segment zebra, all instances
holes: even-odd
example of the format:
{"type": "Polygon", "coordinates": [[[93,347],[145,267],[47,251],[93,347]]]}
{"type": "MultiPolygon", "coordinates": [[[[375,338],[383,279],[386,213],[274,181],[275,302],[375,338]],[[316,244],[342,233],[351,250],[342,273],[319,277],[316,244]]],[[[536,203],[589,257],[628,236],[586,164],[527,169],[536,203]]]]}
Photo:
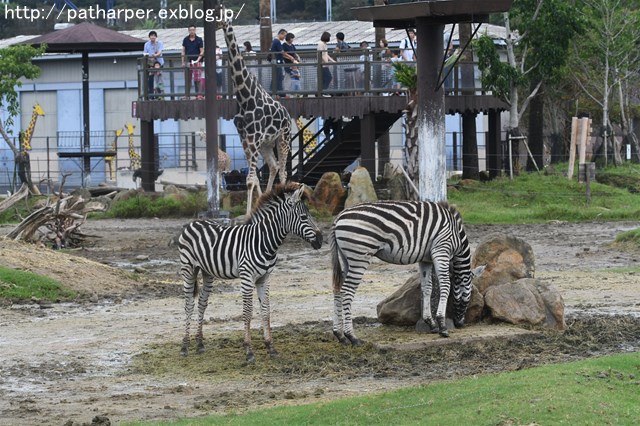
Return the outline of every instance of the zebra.
{"type": "Polygon", "coordinates": [[[251,346],[250,329],[253,307],[253,289],[256,288],[259,301],[265,345],[270,355],[275,358],[278,354],[272,343],[270,323],[269,288],[269,276],[275,267],[278,249],[288,234],[292,232],[307,241],[316,250],[322,246],[322,233],[314,222],[305,203],[306,197],[303,185],[291,182],[277,187],[261,196],[245,224],[225,227],[211,220],[197,220],[185,226],[178,239],[179,254],[181,263],[180,274],[184,282],[185,312],[186,316],[185,333],[182,344],[181,355],[188,356],[190,322],[193,313],[196,293],[198,292],[197,275],[202,272],[203,284],[199,291],[198,304],[198,323],[196,339],[198,353],[202,353],[204,349],[202,328],[209,295],[212,290],[214,279],[227,279],[240,278],[243,303],[244,343],[248,363],[256,362],[251,346]]]}
{"type": "Polygon", "coordinates": [[[485,267],[476,268],[472,273],[470,269],[470,249],[460,214],[446,203],[407,201],[383,201],[360,204],[342,211],[334,220],[330,240],[332,258],[334,306],[333,333],[342,344],[360,345],[361,341],[354,334],[352,321],[351,304],[358,286],[373,256],[390,263],[403,264],[419,263],[422,297],[422,320],[415,326],[419,330],[428,327],[432,330],[438,330],[441,336],[448,337],[445,321],[445,311],[450,289],[449,267],[451,261],[454,272],[454,322],[456,327],[462,327],[471,292],[472,275],[481,273],[485,267]],[[437,328],[432,317],[430,304],[432,267],[434,268],[440,287],[440,297],[436,316],[437,328]]]}

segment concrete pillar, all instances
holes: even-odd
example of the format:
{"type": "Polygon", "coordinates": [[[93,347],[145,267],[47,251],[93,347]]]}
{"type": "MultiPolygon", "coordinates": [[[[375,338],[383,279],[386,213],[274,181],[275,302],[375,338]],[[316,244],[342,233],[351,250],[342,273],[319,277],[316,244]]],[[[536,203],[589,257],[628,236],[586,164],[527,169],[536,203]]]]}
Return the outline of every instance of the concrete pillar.
{"type": "Polygon", "coordinates": [[[361,166],[365,167],[369,171],[372,181],[375,182],[375,168],[376,164],[375,153],[375,129],[374,114],[365,114],[364,116],[360,121],[361,166]]]}
{"type": "Polygon", "coordinates": [[[155,192],[155,187],[156,155],[156,151],[153,146],[154,142],[154,125],[153,121],[140,120],[141,142],[141,174],[142,188],[148,192],[155,192]]]}
{"type": "Polygon", "coordinates": [[[417,18],[417,62],[418,72],[417,77],[418,101],[418,118],[417,122],[418,130],[419,156],[419,184],[420,200],[438,202],[447,200],[446,176],[445,116],[444,91],[441,86],[437,91],[439,69],[443,59],[443,24],[431,24],[424,18],[417,18]]]}

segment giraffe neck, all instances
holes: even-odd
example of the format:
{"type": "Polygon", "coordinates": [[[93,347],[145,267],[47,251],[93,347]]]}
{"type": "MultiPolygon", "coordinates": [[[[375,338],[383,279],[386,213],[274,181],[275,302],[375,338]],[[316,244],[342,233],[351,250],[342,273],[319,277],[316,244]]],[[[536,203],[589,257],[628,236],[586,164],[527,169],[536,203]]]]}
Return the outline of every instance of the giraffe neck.
{"type": "Polygon", "coordinates": [[[254,76],[247,69],[238,46],[234,31],[229,22],[223,22],[223,30],[228,50],[231,74],[235,90],[236,99],[241,106],[250,100],[260,97],[259,88],[254,76]]]}
{"type": "Polygon", "coordinates": [[[24,132],[23,141],[22,140],[23,151],[28,151],[32,148],[30,143],[37,119],[38,115],[34,108],[31,119],[27,128],[24,132]]]}

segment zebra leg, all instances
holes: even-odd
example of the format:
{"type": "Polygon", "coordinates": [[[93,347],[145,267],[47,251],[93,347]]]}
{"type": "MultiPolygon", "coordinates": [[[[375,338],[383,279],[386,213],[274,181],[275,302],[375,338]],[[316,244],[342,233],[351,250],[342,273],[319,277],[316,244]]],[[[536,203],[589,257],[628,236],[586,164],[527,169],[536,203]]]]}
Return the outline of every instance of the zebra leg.
{"type": "Polygon", "coordinates": [[[251,279],[247,278],[242,278],[241,290],[243,302],[243,318],[245,331],[244,336],[244,346],[246,354],[246,359],[249,364],[255,363],[255,357],[252,349],[250,332],[250,328],[253,310],[253,285],[251,279]]]}
{"type": "Polygon", "coordinates": [[[193,314],[195,293],[197,289],[197,271],[190,265],[183,264],[181,268],[180,273],[184,281],[183,287],[183,291],[185,302],[185,314],[186,318],[185,323],[185,333],[183,339],[181,351],[181,355],[186,356],[188,355],[188,349],[190,341],[189,332],[191,319],[193,314]]]}
{"type": "Polygon", "coordinates": [[[267,350],[272,358],[277,357],[278,353],[273,345],[271,333],[270,318],[270,309],[269,286],[269,273],[256,281],[256,288],[259,300],[265,346],[267,350]]]}
{"type": "Polygon", "coordinates": [[[416,332],[437,332],[437,328],[432,316],[431,309],[431,303],[432,284],[431,277],[433,266],[431,263],[423,262],[419,262],[419,270],[421,286],[422,300],[422,308],[421,319],[416,324],[416,332]]]}
{"type": "Polygon", "coordinates": [[[343,301],[341,289],[334,291],[334,309],[333,330],[333,334],[338,340],[341,344],[346,345],[350,344],[350,342],[345,336],[343,330],[344,330],[343,313],[343,301]]]}
{"type": "Polygon", "coordinates": [[[454,324],[456,328],[460,328],[464,327],[465,314],[471,298],[472,284],[470,280],[467,285],[461,285],[457,283],[453,286],[454,308],[454,324]]]}
{"type": "Polygon", "coordinates": [[[355,336],[353,328],[351,309],[351,305],[355,295],[358,286],[366,269],[367,268],[360,268],[356,271],[350,270],[347,274],[345,281],[342,287],[342,306],[344,317],[344,334],[353,346],[360,346],[363,342],[355,336]]]}
{"type": "Polygon", "coordinates": [[[197,333],[195,338],[197,345],[197,353],[204,353],[203,334],[203,330],[204,316],[206,309],[208,305],[208,299],[213,287],[213,276],[203,273],[203,285],[199,292],[198,309],[198,326],[197,333]]]}
{"type": "Polygon", "coordinates": [[[440,290],[438,308],[436,314],[436,320],[439,330],[439,334],[443,337],[449,337],[449,333],[446,327],[446,307],[450,289],[449,262],[449,256],[445,253],[440,253],[436,255],[432,255],[433,263],[436,273],[440,290]]]}

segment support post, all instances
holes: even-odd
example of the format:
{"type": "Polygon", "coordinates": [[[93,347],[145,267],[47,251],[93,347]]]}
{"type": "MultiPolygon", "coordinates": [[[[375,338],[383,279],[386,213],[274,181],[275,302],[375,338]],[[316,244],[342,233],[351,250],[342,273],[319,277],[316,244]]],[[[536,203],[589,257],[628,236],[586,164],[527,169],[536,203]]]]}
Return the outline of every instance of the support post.
{"type": "MultiPolygon", "coordinates": [[[[83,144],[81,152],[90,152],[90,115],[89,92],[89,65],[88,52],[82,52],[82,92],[83,114],[83,144]]],[[[91,163],[91,158],[88,156],[83,156],[83,179],[82,186],[85,187],[90,183],[91,163]]]]}
{"type": "MultiPolygon", "coordinates": [[[[206,80],[205,93],[206,102],[205,105],[205,127],[207,135],[206,142],[207,172],[208,216],[215,218],[219,216],[220,196],[220,192],[218,162],[218,149],[219,145],[218,136],[218,110],[215,48],[216,44],[216,23],[214,19],[209,22],[205,18],[204,23],[204,41],[207,48],[207,52],[204,59],[205,63],[205,76],[206,80]]],[[[205,10],[215,10],[214,16],[218,16],[219,11],[219,7],[216,0],[204,0],[203,6],[205,10]]]]}
{"type": "Polygon", "coordinates": [[[375,153],[375,129],[374,114],[364,114],[364,117],[360,121],[360,139],[361,151],[361,166],[365,167],[369,172],[373,183],[375,181],[375,168],[376,164],[375,153]]]}
{"type": "Polygon", "coordinates": [[[571,181],[574,173],[575,160],[576,150],[576,143],[578,124],[578,118],[573,116],[571,124],[571,133],[569,155],[568,178],[571,181]]]}
{"type": "Polygon", "coordinates": [[[487,156],[487,168],[491,178],[497,177],[500,173],[500,168],[501,160],[499,151],[500,143],[501,126],[500,117],[500,113],[494,109],[490,109],[488,115],[488,125],[487,156]]]}
{"type": "Polygon", "coordinates": [[[140,120],[141,144],[141,184],[144,191],[151,192],[155,192],[155,168],[156,162],[154,144],[154,125],[153,121],[140,120]]]}
{"type": "Polygon", "coordinates": [[[417,55],[418,120],[417,118],[419,149],[419,179],[420,201],[446,201],[446,156],[444,98],[444,91],[441,86],[437,91],[438,83],[438,71],[443,59],[443,35],[444,25],[429,23],[427,19],[419,17],[416,21],[417,25],[417,32],[420,42],[417,46],[417,55]]]}

